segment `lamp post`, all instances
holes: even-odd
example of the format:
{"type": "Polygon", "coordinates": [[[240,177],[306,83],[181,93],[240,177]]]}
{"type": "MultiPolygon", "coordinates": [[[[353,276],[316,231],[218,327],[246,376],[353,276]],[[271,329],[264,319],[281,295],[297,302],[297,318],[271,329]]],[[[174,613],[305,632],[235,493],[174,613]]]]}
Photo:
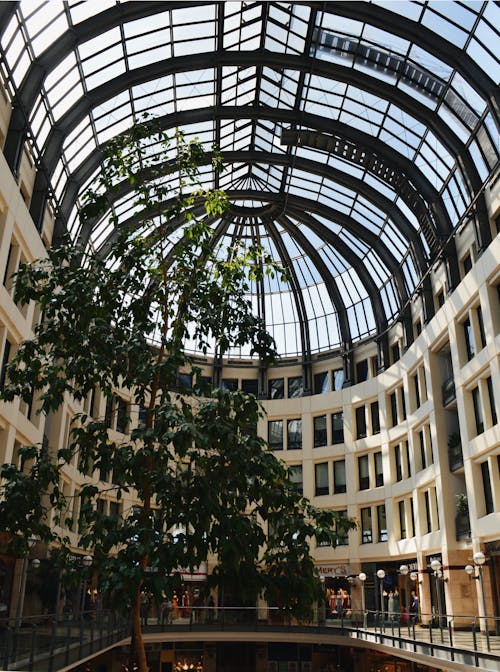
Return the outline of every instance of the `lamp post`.
{"type": "MultiPolygon", "coordinates": [[[[85,604],[85,598],[86,594],[87,582],[86,573],[84,573],[83,583],[82,590],[80,608],[80,613],[84,612],[85,604]]],[[[85,555],[82,559],[82,564],[85,569],[87,569],[92,565],[93,559],[90,555],[85,555]]]]}
{"type": "MultiPolygon", "coordinates": [[[[408,579],[409,569],[408,565],[404,564],[402,564],[399,569],[399,573],[404,577],[404,591],[405,595],[404,596],[405,600],[404,598],[405,605],[404,603],[405,611],[409,605],[408,604],[408,597],[407,593],[408,589],[408,579]]],[[[403,611],[402,606],[404,605],[401,605],[401,611],[403,611]]]]}
{"type": "Polygon", "coordinates": [[[484,623],[484,630],[487,642],[487,650],[490,651],[489,631],[486,610],[486,603],[482,570],[486,560],[485,554],[481,551],[477,551],[473,556],[474,566],[470,565],[465,566],[465,570],[470,577],[479,581],[481,596],[482,607],[484,623]],[[475,568],[477,568],[477,576],[475,573],[475,568]]]}
{"type": "Polygon", "coordinates": [[[380,570],[377,570],[376,574],[379,580],[380,603],[381,616],[382,620],[382,626],[384,623],[384,612],[383,589],[383,581],[385,577],[385,571],[382,569],[378,569],[380,570]]]}
{"type": "Polygon", "coordinates": [[[16,608],[16,615],[15,630],[18,631],[21,624],[23,612],[26,584],[27,573],[29,561],[29,555],[30,551],[35,545],[37,540],[35,536],[31,535],[27,540],[27,550],[23,557],[19,587],[18,598],[16,608]]]}
{"type": "Polygon", "coordinates": [[[442,619],[441,596],[440,588],[441,590],[440,582],[442,575],[442,563],[437,559],[431,560],[430,566],[435,578],[436,586],[436,595],[438,610],[438,618],[439,626],[441,634],[441,639],[443,642],[442,619]]]}
{"type": "Polygon", "coordinates": [[[363,617],[363,627],[366,627],[365,598],[365,582],[368,576],[363,572],[359,572],[358,578],[361,583],[361,605],[363,617]]]}

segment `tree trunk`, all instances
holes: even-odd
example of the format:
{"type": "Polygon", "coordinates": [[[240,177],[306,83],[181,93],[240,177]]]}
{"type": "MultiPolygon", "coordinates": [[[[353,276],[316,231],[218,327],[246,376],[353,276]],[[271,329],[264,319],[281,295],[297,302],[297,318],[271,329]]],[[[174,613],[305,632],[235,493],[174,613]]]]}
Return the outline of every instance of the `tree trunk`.
{"type": "Polygon", "coordinates": [[[135,669],[138,672],[149,672],[142,631],[141,618],[141,589],[142,585],[140,584],[137,589],[135,600],[132,610],[131,637],[128,666],[128,672],[133,672],[135,669]]]}

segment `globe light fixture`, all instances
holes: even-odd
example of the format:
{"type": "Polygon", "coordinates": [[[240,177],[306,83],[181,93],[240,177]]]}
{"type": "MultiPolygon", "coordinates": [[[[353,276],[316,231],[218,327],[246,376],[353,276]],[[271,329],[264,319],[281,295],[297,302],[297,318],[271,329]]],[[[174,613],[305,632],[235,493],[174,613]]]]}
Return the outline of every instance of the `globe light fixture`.
{"type": "Polygon", "coordinates": [[[409,572],[409,568],[408,565],[404,564],[402,564],[399,568],[399,573],[404,576],[407,576],[409,572]]]}

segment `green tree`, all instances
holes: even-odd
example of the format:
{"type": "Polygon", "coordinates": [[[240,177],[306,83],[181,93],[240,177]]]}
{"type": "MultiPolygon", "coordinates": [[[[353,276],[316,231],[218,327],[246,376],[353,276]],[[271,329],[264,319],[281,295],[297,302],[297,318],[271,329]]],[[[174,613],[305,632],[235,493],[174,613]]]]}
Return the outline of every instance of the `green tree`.
{"type": "MultiPolygon", "coordinates": [[[[249,298],[250,281],[259,281],[263,273],[280,273],[256,247],[215,250],[212,225],[227,207],[223,192],[202,190],[198,165],[205,160],[199,141],[187,142],[181,134],[171,138],[149,121],[108,143],[99,177],[88,192],[80,216],[83,229],[106,214],[114,228],[104,255],[76,247],[66,239],[49,251],[47,258],[22,266],[16,277],[16,300],[22,304],[37,302],[43,315],[32,339],[21,344],[8,370],[8,383],[1,396],[5,400],[38,398],[43,414],[59,410],[67,395],[83,401],[96,387],[112,402],[119,389],[129,389],[135,409],[141,409],[141,422],[118,441],[111,440],[105,419],[80,414],[73,420],[69,443],[57,452],[46,443],[22,448],[23,469],[4,464],[0,508],[1,527],[21,544],[32,532],[46,542],[67,549],[70,539],[57,533],[53,522],[66,521],[68,503],[60,487],[61,470],[76,456],[85,481],[79,492],[79,546],[92,554],[101,587],[121,597],[121,606],[132,613],[132,656],[141,672],[148,670],[140,623],[140,591],[145,585],[158,596],[164,579],[180,567],[195,567],[212,553],[218,558],[210,583],[239,588],[242,599],[255,600],[260,593],[302,615],[310,609],[319,585],[308,548],[312,538],[334,544],[351,524],[332,512],[314,509],[290,484],[287,470],[251,428],[255,426],[263,410],[253,395],[219,389],[203,390],[201,373],[185,349],[188,338],[203,353],[213,345],[222,358],[234,346],[250,345],[251,352],[268,363],[275,357],[273,342],[260,318],[253,314],[249,298]],[[119,499],[132,492],[137,505],[119,519],[100,512],[97,503],[103,484],[96,475],[113,471],[113,482],[104,486],[119,499]],[[121,225],[110,204],[110,196],[132,190],[140,229],[121,225]],[[192,384],[179,391],[179,371],[187,373],[192,384]],[[182,233],[174,243],[169,236],[180,227],[182,233]],[[166,176],[178,175],[175,191],[166,176]]],[[[214,170],[220,170],[221,160],[214,152],[214,170]]]]}

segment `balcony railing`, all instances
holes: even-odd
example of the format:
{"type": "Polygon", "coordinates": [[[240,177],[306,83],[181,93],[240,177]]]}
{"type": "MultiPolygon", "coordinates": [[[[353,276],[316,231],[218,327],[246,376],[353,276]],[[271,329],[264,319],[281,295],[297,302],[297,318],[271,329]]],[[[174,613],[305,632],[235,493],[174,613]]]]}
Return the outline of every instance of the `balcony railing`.
{"type": "Polygon", "coordinates": [[[457,443],[452,445],[448,445],[448,453],[449,467],[450,471],[454,471],[462,467],[464,463],[463,457],[462,446],[460,441],[457,443]]]}

